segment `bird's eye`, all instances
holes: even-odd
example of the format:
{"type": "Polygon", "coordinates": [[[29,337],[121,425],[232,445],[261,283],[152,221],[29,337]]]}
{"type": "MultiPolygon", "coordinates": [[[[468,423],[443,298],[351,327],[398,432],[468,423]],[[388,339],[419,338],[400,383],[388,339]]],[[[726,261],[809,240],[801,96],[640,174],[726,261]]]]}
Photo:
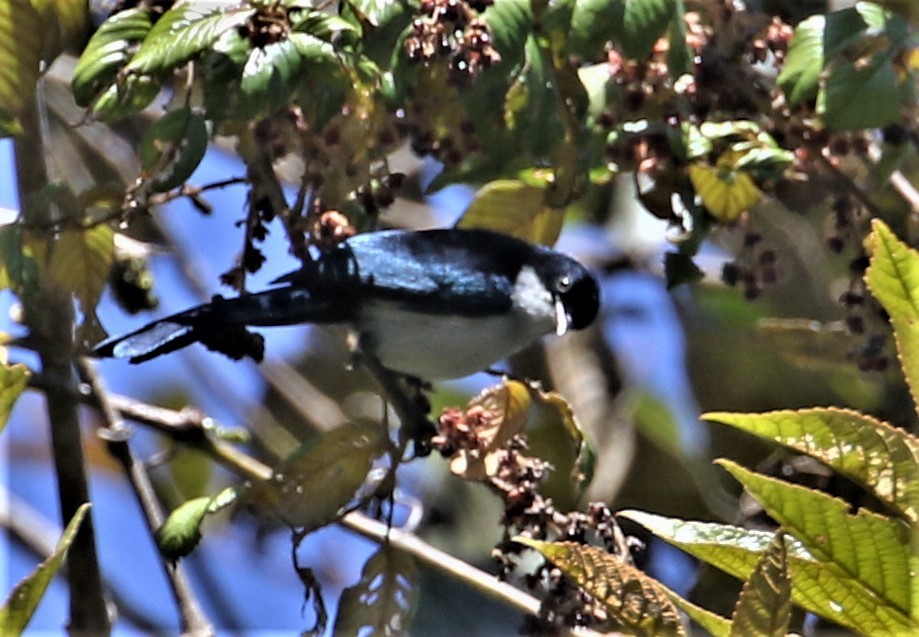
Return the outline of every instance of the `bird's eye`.
{"type": "Polygon", "coordinates": [[[572,285],[572,281],[570,277],[566,275],[563,275],[558,278],[556,285],[556,289],[561,293],[564,293],[571,289],[572,285]]]}

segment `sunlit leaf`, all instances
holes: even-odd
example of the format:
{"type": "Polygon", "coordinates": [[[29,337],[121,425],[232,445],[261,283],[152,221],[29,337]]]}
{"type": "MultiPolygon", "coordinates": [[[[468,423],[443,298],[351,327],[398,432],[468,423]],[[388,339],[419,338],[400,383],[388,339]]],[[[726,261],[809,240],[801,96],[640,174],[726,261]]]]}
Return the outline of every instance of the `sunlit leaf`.
{"type": "Polygon", "coordinates": [[[815,98],[819,89],[819,82],[824,60],[824,33],[827,18],[823,15],[814,15],[797,24],[782,70],[777,80],[785,95],[789,105],[795,105],[806,100],[815,98]]]}
{"type": "Polygon", "coordinates": [[[655,580],[633,566],[597,547],[569,542],[544,542],[522,537],[515,537],[514,541],[535,549],[585,591],[598,600],[611,615],[629,634],[653,636],[680,636],[688,634],[667,591],[655,580]]]}
{"type": "Polygon", "coordinates": [[[7,0],[0,3],[0,138],[20,132],[18,116],[25,104],[31,99],[39,74],[43,43],[41,18],[29,0],[7,0]]]}
{"type": "Polygon", "coordinates": [[[892,613],[902,612],[902,621],[907,622],[910,609],[909,528],[900,521],[882,516],[862,508],[852,516],[848,503],[815,490],[754,473],[730,461],[720,460],[720,464],[734,476],[769,515],[804,544],[815,558],[838,567],[841,578],[851,582],[852,588],[862,589],[859,593],[889,607],[892,613]]]}
{"type": "Polygon", "coordinates": [[[470,480],[479,480],[495,475],[498,469],[504,447],[513,437],[522,431],[529,418],[532,402],[529,390],[524,384],[517,381],[507,381],[487,389],[471,400],[466,414],[479,410],[483,411],[482,426],[475,429],[475,434],[482,446],[472,449],[461,449],[451,458],[450,467],[451,472],[470,480]]]}
{"type": "Polygon", "coordinates": [[[85,502],[77,510],[65,529],[52,554],[14,588],[0,610],[0,633],[5,637],[16,637],[22,634],[52,579],[58,571],[91,505],[85,502]]]}
{"type": "Polygon", "coordinates": [[[29,370],[22,364],[9,365],[5,364],[0,364],[0,432],[5,427],[13,407],[20,395],[27,385],[30,374],[29,370]]]}
{"type": "Polygon", "coordinates": [[[415,558],[407,553],[397,550],[387,543],[371,556],[364,566],[360,580],[357,584],[344,590],[340,600],[334,630],[335,636],[392,637],[407,634],[417,592],[418,576],[415,558]]]}
{"type": "Polygon", "coordinates": [[[772,542],[759,561],[749,579],[745,582],[732,618],[731,637],[745,637],[749,635],[755,635],[763,637],[784,637],[787,633],[791,615],[791,582],[789,578],[784,533],[777,531],[772,542]]]}
{"type": "Polygon", "coordinates": [[[138,151],[142,166],[152,188],[157,191],[167,191],[183,184],[192,174],[203,158],[207,149],[208,135],[205,122],[188,108],[181,108],[169,112],[154,123],[147,131],[141,141],[138,151]]]}
{"type": "Polygon", "coordinates": [[[107,281],[114,258],[114,234],[111,228],[105,224],[100,224],[91,228],[79,230],[65,229],[54,244],[54,249],[50,262],[50,273],[57,282],[77,297],[85,314],[94,311],[107,281]]]}
{"type": "Polygon", "coordinates": [[[530,242],[553,245],[558,238],[564,218],[564,211],[547,207],[545,200],[547,184],[529,183],[515,179],[502,179],[489,182],[480,188],[475,198],[457,223],[458,228],[483,228],[512,235],[530,242]]]}
{"type": "Polygon", "coordinates": [[[71,80],[75,101],[82,106],[89,106],[98,95],[114,81],[118,72],[130,59],[133,46],[145,38],[150,30],[152,23],[150,11],[144,8],[132,8],[117,13],[105,21],[95,32],[80,56],[71,80]]]}
{"type": "Polygon", "coordinates": [[[203,496],[190,499],[172,511],[166,520],[156,532],[155,537],[160,550],[165,557],[171,560],[177,560],[187,555],[197,546],[201,538],[201,526],[206,515],[214,513],[232,504],[238,498],[238,490],[234,487],[228,487],[215,496],[203,496]]]}
{"type": "Polygon", "coordinates": [[[883,221],[876,219],[872,221],[872,231],[866,240],[866,248],[870,257],[870,264],[865,274],[865,280],[870,290],[890,316],[902,368],[915,405],[919,411],[919,254],[897,238],[883,221]]]}
{"type": "Polygon", "coordinates": [[[689,165],[689,176],[696,192],[711,215],[720,221],[728,223],[732,222],[759,202],[762,194],[749,174],[731,167],[713,166],[700,162],[689,165]]]}
{"type": "MultiPolygon", "coordinates": [[[[786,548],[792,588],[792,600],[797,606],[846,627],[864,634],[908,634],[915,630],[913,623],[897,610],[879,603],[875,596],[866,595],[857,582],[840,571],[835,565],[822,563],[812,556],[800,541],[789,538],[786,548]]],[[[680,520],[629,509],[618,514],[640,524],[662,539],[698,558],[742,580],[748,579],[763,553],[771,543],[774,534],[728,525],[680,520]]]]}
{"type": "Polygon", "coordinates": [[[149,32],[127,67],[128,71],[151,74],[168,72],[209,49],[223,33],[241,26],[256,12],[251,8],[222,9],[214,3],[188,2],[175,5],[160,18],[149,32]]]}
{"type": "Polygon", "coordinates": [[[874,493],[878,498],[900,512],[912,523],[919,521],[919,439],[902,430],[854,411],[832,408],[816,408],[796,411],[779,411],[760,414],[742,414],[715,412],[703,414],[703,419],[728,425],[780,444],[815,458],[874,493]]]}
{"type": "Polygon", "coordinates": [[[254,503],[267,509],[284,522],[305,532],[317,529],[336,520],[344,511],[364,483],[375,460],[387,452],[389,441],[380,423],[350,422],[326,433],[297,451],[277,468],[272,479],[267,483],[253,485],[250,495],[254,503]]]}

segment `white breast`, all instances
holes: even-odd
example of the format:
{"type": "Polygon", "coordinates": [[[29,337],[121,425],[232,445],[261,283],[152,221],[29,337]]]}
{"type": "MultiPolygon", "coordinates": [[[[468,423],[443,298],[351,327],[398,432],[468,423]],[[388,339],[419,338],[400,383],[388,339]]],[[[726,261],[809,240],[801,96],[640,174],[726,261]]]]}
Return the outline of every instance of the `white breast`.
{"type": "Polygon", "coordinates": [[[512,297],[512,309],[509,314],[497,316],[463,317],[448,313],[420,314],[407,311],[397,304],[387,301],[375,301],[365,307],[356,326],[361,333],[375,335],[369,345],[384,366],[395,371],[430,380],[457,378],[477,372],[503,359],[556,329],[556,310],[551,296],[541,284],[533,271],[525,268],[518,277],[512,297]]]}

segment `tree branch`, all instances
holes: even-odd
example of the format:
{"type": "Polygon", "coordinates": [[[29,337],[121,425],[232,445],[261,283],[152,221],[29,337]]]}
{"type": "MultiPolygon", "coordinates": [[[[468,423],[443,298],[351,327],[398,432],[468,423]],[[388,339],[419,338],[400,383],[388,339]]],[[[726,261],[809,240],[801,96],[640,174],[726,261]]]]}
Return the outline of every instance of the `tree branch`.
{"type": "MultiPolygon", "coordinates": [[[[165,517],[144,464],[137,459],[128,445],[131,434],[129,426],[125,424],[109,397],[107,390],[93,363],[84,357],[77,360],[82,381],[88,385],[92,396],[103,417],[104,425],[99,434],[107,443],[110,453],[119,461],[130,481],[135,495],[142,510],[149,531],[152,537],[164,521],[165,517]]],[[[184,635],[215,635],[214,628],[201,610],[182,567],[178,564],[163,559],[161,563],[178,608],[184,635]]]]}

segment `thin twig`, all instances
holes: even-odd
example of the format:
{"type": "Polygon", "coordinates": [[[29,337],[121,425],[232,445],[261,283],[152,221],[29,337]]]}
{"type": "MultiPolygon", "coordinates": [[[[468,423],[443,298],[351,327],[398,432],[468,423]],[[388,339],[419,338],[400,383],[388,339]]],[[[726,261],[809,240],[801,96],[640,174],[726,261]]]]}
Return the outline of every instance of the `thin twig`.
{"type": "MultiPolygon", "coordinates": [[[[125,424],[109,396],[103,380],[90,360],[82,357],[77,362],[82,380],[90,389],[93,398],[103,417],[103,428],[100,432],[101,437],[107,442],[110,453],[120,462],[131,483],[135,495],[142,510],[151,537],[166,519],[145,466],[135,456],[129,446],[130,428],[125,424]]],[[[189,635],[215,635],[214,628],[202,611],[182,567],[164,559],[161,564],[171,588],[180,616],[183,633],[189,635]]]]}
{"type": "MultiPolygon", "coordinates": [[[[125,417],[173,437],[176,442],[187,444],[192,440],[197,448],[205,450],[218,462],[244,479],[262,481],[270,479],[274,473],[270,467],[236,448],[208,434],[208,429],[216,426],[214,421],[196,410],[189,409],[178,411],[152,405],[134,399],[112,394],[109,398],[111,407],[125,417]]],[[[392,528],[360,512],[351,512],[342,518],[341,524],[352,531],[380,543],[388,542],[394,547],[410,554],[436,570],[441,571],[498,600],[528,613],[538,613],[539,600],[508,584],[497,580],[494,576],[434,547],[411,533],[392,528]]],[[[90,405],[99,406],[89,393],[81,392],[80,399],[90,405]]],[[[46,387],[46,381],[39,376],[33,384],[46,387]]]]}

